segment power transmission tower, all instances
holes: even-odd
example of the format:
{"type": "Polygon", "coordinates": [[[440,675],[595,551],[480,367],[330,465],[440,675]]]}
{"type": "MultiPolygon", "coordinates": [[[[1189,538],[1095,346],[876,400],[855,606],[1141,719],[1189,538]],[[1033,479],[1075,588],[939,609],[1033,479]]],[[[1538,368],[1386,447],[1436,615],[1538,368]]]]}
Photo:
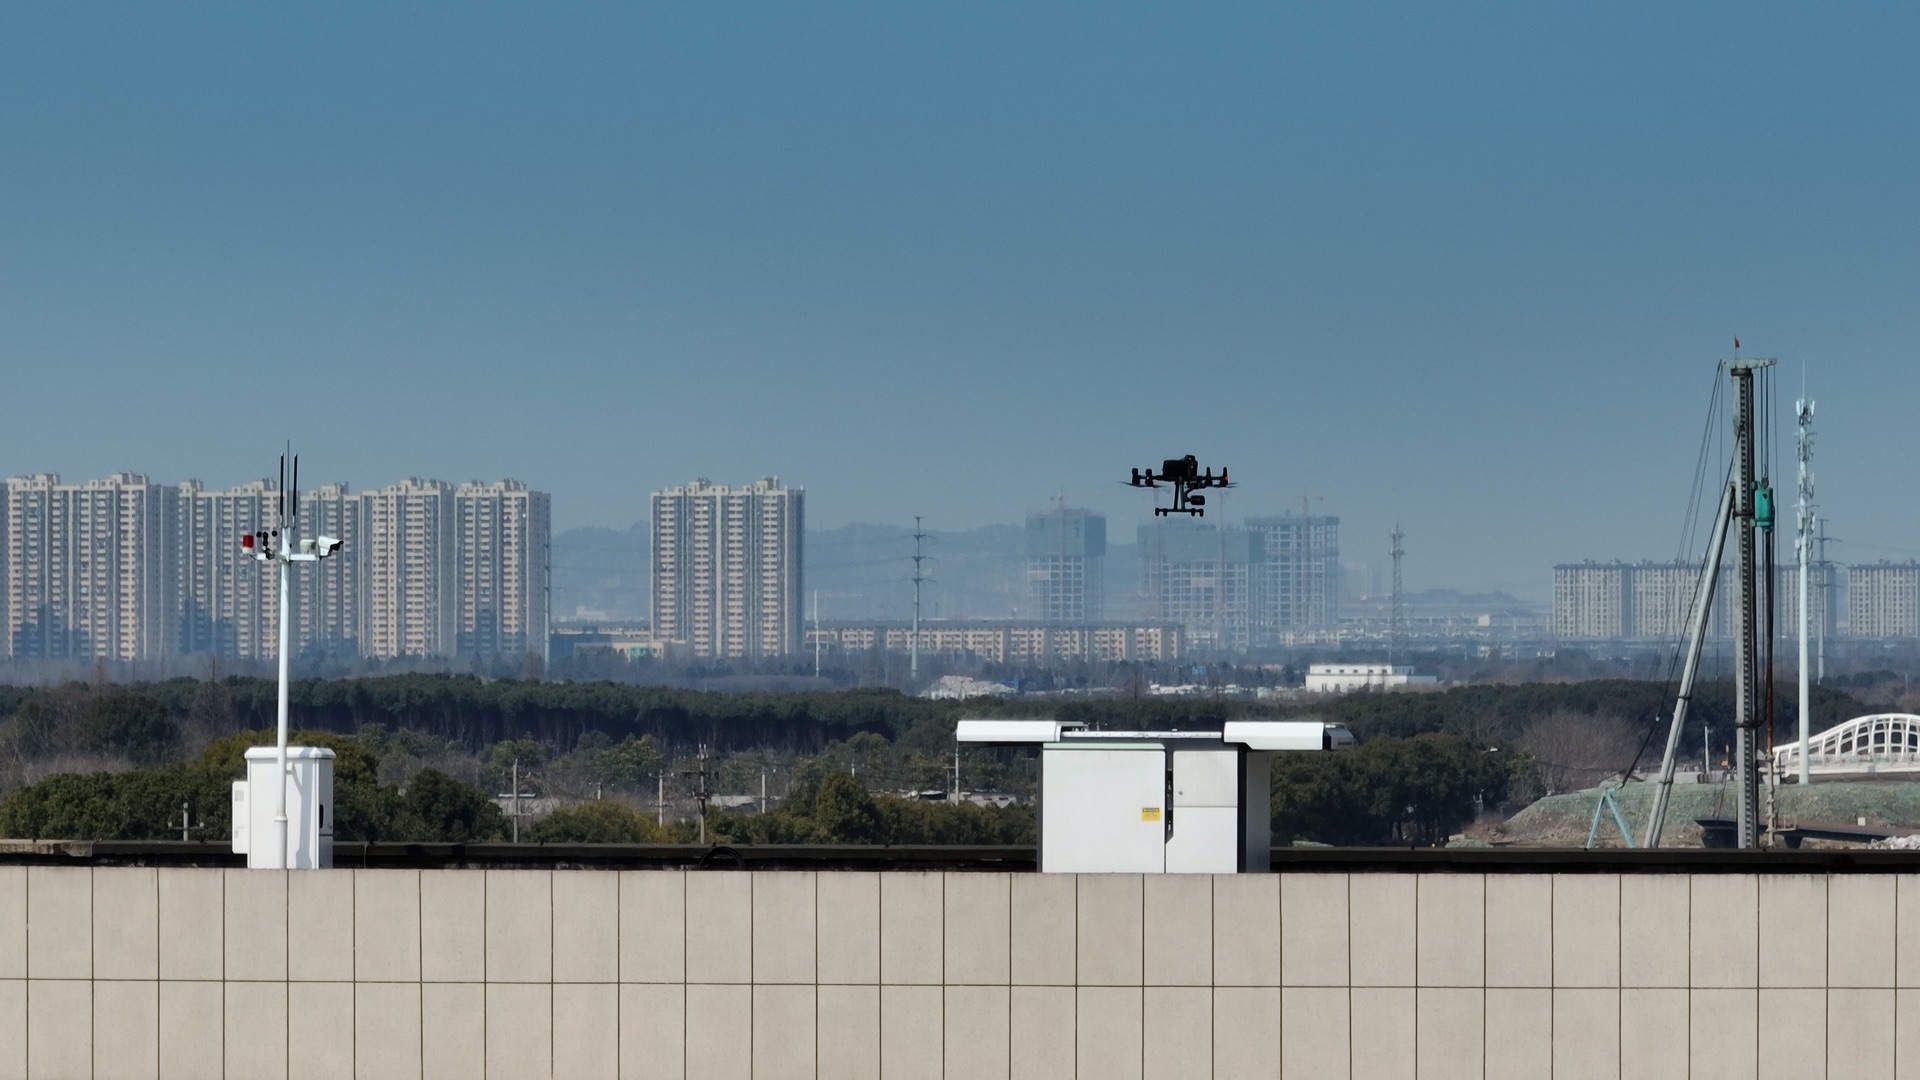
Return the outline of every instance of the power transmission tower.
{"type": "Polygon", "coordinates": [[[922,584],[929,579],[923,574],[923,563],[930,557],[923,554],[922,545],[927,536],[922,527],[923,517],[916,516],[913,537],[915,544],[913,557],[914,569],[912,580],[914,590],[913,601],[913,613],[910,643],[910,659],[909,688],[910,692],[917,684],[922,584]]]}
{"type": "Polygon", "coordinates": [[[1388,651],[1388,662],[1391,666],[1401,632],[1403,592],[1402,565],[1404,550],[1402,543],[1404,534],[1397,521],[1390,535],[1390,554],[1392,562],[1392,578],[1390,602],[1390,621],[1388,651]]]}

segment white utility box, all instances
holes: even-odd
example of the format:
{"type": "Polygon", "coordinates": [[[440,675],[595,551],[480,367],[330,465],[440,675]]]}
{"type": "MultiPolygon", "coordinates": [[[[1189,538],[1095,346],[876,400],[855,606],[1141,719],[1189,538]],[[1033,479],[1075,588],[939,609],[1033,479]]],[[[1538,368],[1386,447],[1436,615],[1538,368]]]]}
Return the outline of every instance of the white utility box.
{"type": "Polygon", "coordinates": [[[288,855],[284,867],[277,860],[276,816],[278,796],[275,784],[280,779],[277,747],[251,747],[246,753],[247,779],[233,783],[232,850],[247,855],[249,868],[286,869],[316,869],[333,867],[333,776],[334,750],[316,747],[294,746],[287,747],[286,805],[288,822],[288,855]]]}
{"type": "Polygon", "coordinates": [[[1336,750],[1354,743],[1344,727],[1316,722],[1232,721],[1215,730],[1168,732],[1142,731],[1088,731],[1079,725],[1047,720],[961,720],[956,731],[957,742],[990,745],[1038,745],[1041,754],[1038,815],[1040,868],[1043,872],[1224,873],[1267,871],[1270,863],[1270,771],[1273,752],[1336,750]]]}

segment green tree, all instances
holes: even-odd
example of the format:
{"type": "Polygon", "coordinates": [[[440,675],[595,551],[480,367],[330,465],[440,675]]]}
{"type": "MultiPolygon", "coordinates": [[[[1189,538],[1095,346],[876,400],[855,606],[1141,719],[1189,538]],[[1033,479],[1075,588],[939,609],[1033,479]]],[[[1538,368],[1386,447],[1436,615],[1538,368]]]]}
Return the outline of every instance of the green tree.
{"type": "MultiPolygon", "coordinates": [[[[115,774],[59,774],[15,789],[0,801],[0,835],[33,838],[90,839],[156,839],[176,837],[182,803],[190,805],[202,838],[219,839],[230,835],[230,785],[245,775],[244,755],[249,748],[273,743],[272,731],[240,732],[214,741],[193,761],[115,774]]],[[[430,769],[422,771],[404,792],[377,783],[378,760],[353,738],[317,732],[297,732],[292,741],[334,750],[335,839],[346,841],[472,842],[498,839],[505,831],[505,818],[482,790],[430,769]]]]}
{"type": "Polygon", "coordinates": [[[807,815],[828,842],[852,844],[868,844],[884,842],[884,822],[874,800],[860,783],[847,773],[833,772],[821,779],[813,794],[807,815]]]}
{"type": "Polygon", "coordinates": [[[662,843],[665,837],[653,821],[632,809],[613,801],[595,800],[557,809],[535,821],[525,835],[536,843],[662,843]]]}
{"type": "Polygon", "coordinates": [[[421,842],[465,843],[494,841],[504,837],[507,826],[506,817],[481,789],[457,780],[438,770],[422,769],[413,777],[404,794],[404,810],[407,838],[421,842]]]}
{"type": "Polygon", "coordinates": [[[1340,753],[1277,754],[1272,776],[1274,838],[1279,844],[1301,839],[1339,845],[1366,845],[1440,842],[1473,816],[1476,798],[1496,803],[1503,796],[1510,772],[1498,756],[1456,735],[1429,733],[1408,738],[1378,737],[1340,753]]]}
{"type": "Polygon", "coordinates": [[[151,764],[161,759],[179,740],[178,728],[163,704],[141,693],[123,690],[113,690],[97,696],[87,706],[79,723],[78,742],[83,749],[119,753],[138,763],[151,764]]]}
{"type": "Polygon", "coordinates": [[[86,706],[86,692],[76,684],[33,692],[14,713],[14,748],[22,757],[33,758],[72,748],[79,720],[86,706]]]}
{"type": "Polygon", "coordinates": [[[9,792],[0,803],[0,835],[19,838],[143,840],[177,838],[182,806],[190,807],[202,838],[220,839],[228,835],[230,780],[205,770],[181,764],[162,768],[121,773],[59,774],[9,792]]]}
{"type": "Polygon", "coordinates": [[[628,736],[618,742],[592,750],[588,759],[588,764],[595,781],[613,787],[630,789],[638,787],[658,773],[663,761],[663,755],[651,736],[640,738],[628,736]]]}

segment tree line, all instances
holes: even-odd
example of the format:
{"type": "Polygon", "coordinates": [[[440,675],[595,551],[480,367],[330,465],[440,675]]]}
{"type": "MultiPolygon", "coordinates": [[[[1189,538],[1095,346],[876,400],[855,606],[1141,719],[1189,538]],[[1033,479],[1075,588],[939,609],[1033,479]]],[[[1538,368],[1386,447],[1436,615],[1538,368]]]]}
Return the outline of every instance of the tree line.
{"type": "MultiPolygon", "coordinates": [[[[1658,759],[1657,720],[1671,709],[1670,686],[1633,680],[1464,686],[1431,693],[1362,694],[1289,704],[1223,698],[929,701],[885,690],[733,694],[611,683],[562,683],[412,674],[293,683],[292,710],[303,741],[335,748],[339,839],[476,840],[504,836],[508,826],[487,795],[516,762],[579,780],[569,795],[583,801],[609,791],[634,793],[655,777],[685,769],[691,749],[704,746],[737,784],[773,760],[792,777],[787,802],[770,815],[727,814],[708,819],[713,836],[745,842],[1000,842],[1031,834],[1031,817],[894,798],[887,791],[946,787],[954,724],[963,715],[1048,715],[1098,728],[1181,729],[1236,717],[1315,718],[1347,725],[1360,744],[1347,754],[1280,755],[1275,762],[1272,809],[1276,839],[1347,843],[1439,843],[1484,808],[1625,769],[1638,753],[1643,770],[1658,759]],[[1606,731],[1580,745],[1576,763],[1567,732],[1606,731]]],[[[228,785],[241,775],[240,753],[271,738],[275,688],[269,679],[228,678],[0,689],[0,836],[149,838],[176,836],[181,804],[191,804],[202,836],[227,836],[228,785]]],[[[534,826],[533,838],[554,840],[602,835],[665,837],[646,814],[622,813],[607,807],[568,810],[534,826]]],[[[971,786],[1028,791],[1034,779],[1030,754],[970,749],[962,763],[971,786]]],[[[1706,725],[1731,738],[1732,687],[1722,681],[1697,688],[1683,745],[1692,751],[1706,725]]],[[[1839,689],[1819,687],[1813,698],[1816,730],[1870,710],[1839,689]]],[[[1784,738],[1791,708],[1783,702],[1774,710],[1784,738]]]]}

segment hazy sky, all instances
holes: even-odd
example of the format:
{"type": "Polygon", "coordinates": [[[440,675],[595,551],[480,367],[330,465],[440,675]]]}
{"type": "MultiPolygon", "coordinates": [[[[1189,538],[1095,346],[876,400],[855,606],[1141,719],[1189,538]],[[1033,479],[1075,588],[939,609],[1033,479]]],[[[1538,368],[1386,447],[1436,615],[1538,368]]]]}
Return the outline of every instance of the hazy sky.
{"type": "Polygon", "coordinates": [[[1920,331],[1920,8],[1910,4],[1023,4],[7,5],[0,9],[0,471],[94,476],[122,468],[222,484],[262,474],[291,437],[315,481],[516,476],[554,494],[557,527],[635,521],[650,489],[698,476],[738,483],[770,472],[807,487],[813,524],[911,519],[945,529],[1013,519],[1057,494],[1106,510],[1125,540],[1149,499],[1115,484],[1130,467],[1188,451],[1234,469],[1230,517],[1300,505],[1342,515],[1347,560],[1373,559],[1396,517],[1408,531],[1408,585],[1539,589],[1556,560],[1673,555],[1714,368],[1731,340],[1787,361],[1786,400],[1805,361],[1821,408],[1820,492],[1847,560],[1920,555],[1920,500],[1911,496],[1920,331]]]}

